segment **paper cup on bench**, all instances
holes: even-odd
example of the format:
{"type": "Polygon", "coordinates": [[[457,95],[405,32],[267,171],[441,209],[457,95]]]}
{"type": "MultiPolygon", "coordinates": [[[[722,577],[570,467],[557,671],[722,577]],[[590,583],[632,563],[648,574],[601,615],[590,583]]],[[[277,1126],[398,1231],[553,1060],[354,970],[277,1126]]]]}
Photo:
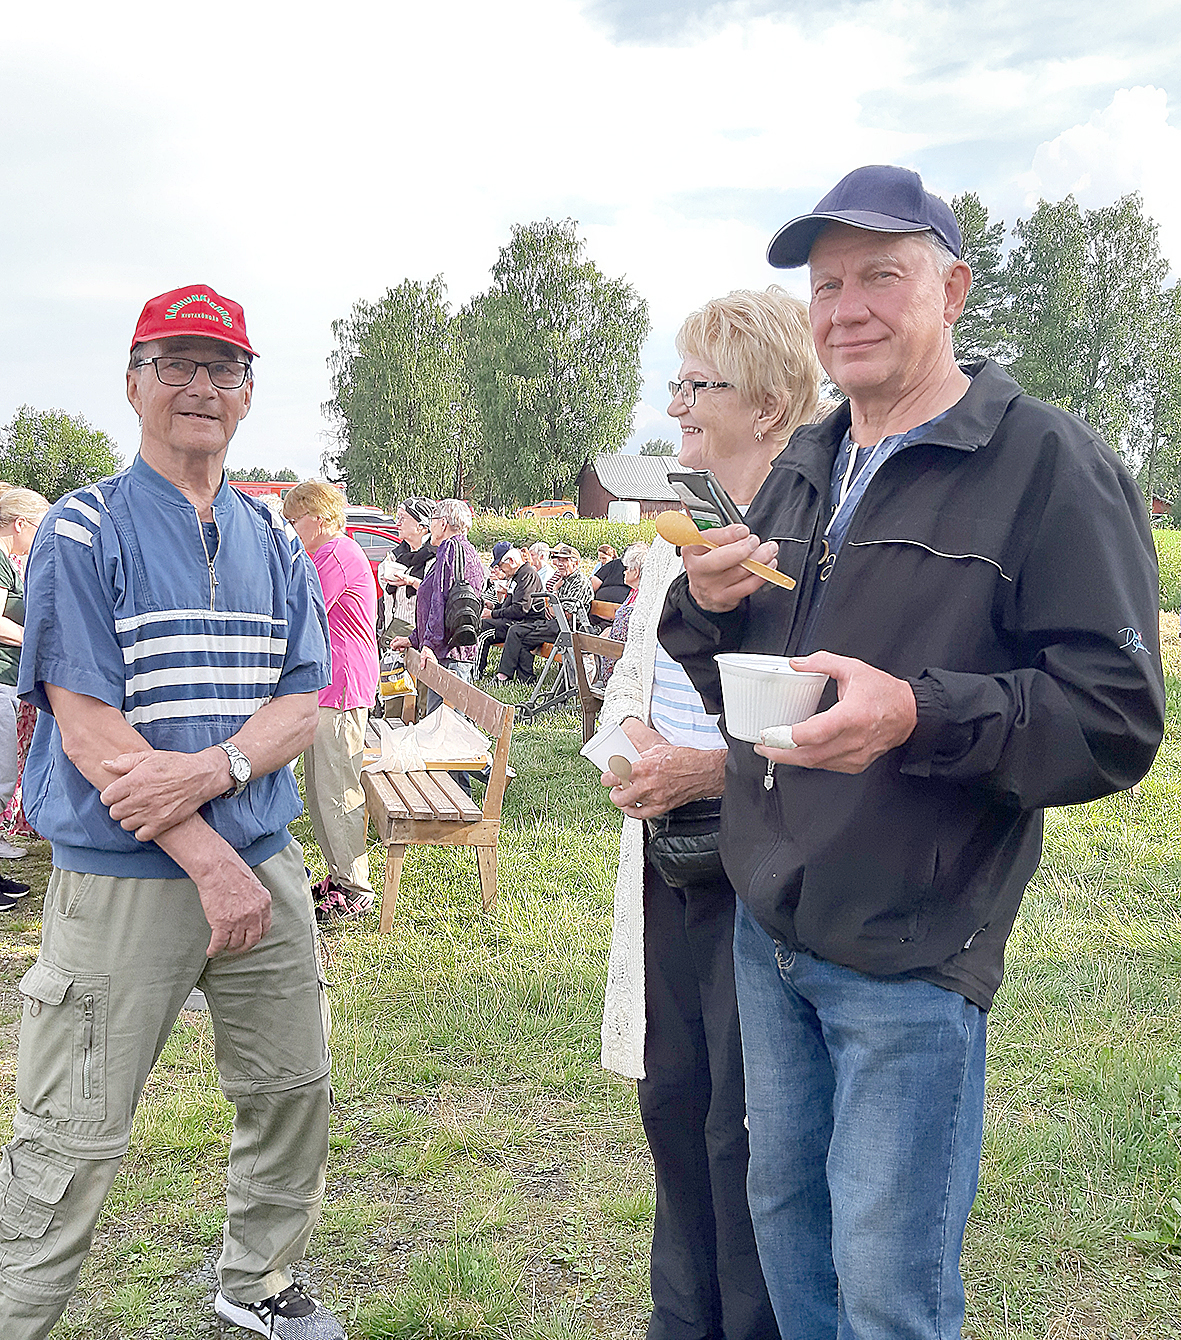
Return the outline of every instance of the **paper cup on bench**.
{"type": "Polygon", "coordinates": [[[729,733],[736,738],[752,743],[760,743],[762,732],[771,727],[795,725],[813,715],[829,677],[826,673],[794,671],[787,657],[748,653],[723,653],[715,657],[720,673],[726,724],[729,733]]]}
{"type": "Polygon", "coordinates": [[[632,763],[640,758],[640,753],[633,744],[621,726],[617,724],[599,730],[580,750],[580,754],[585,757],[602,772],[611,770],[608,763],[612,757],[620,756],[632,763]]]}

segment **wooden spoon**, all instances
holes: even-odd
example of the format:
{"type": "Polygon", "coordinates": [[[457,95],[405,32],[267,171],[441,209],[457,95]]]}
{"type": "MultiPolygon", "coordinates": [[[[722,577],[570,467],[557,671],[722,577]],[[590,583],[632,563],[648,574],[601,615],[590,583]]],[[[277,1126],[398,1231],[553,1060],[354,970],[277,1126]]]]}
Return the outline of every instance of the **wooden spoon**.
{"type": "MultiPolygon", "coordinates": [[[[659,514],[656,520],[656,531],[669,543],[679,546],[699,545],[711,548],[718,548],[718,543],[708,537],[708,532],[700,532],[687,513],[669,510],[659,514]]],[[[796,583],[794,579],[762,563],[752,560],[743,560],[739,566],[787,590],[795,589],[796,583]]]]}
{"type": "Polygon", "coordinates": [[[613,755],[608,760],[608,770],[617,777],[625,784],[630,778],[632,769],[630,761],[621,755],[613,755]]]}

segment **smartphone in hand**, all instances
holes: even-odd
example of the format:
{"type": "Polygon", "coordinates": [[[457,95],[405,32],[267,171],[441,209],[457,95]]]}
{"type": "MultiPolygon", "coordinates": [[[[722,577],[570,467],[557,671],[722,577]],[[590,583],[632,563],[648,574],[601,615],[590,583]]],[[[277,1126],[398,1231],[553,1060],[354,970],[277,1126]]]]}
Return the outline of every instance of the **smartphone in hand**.
{"type": "Polygon", "coordinates": [[[743,522],[743,518],[737,506],[710,470],[670,472],[668,476],[669,483],[685,505],[693,522],[701,531],[743,522]]]}

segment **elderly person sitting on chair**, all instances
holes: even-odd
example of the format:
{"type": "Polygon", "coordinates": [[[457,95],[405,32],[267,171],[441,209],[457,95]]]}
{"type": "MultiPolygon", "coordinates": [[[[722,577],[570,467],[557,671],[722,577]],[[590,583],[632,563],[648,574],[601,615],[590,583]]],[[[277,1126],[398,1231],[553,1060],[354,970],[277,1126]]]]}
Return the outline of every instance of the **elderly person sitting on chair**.
{"type": "MultiPolygon", "coordinates": [[[[498,683],[506,683],[515,676],[532,683],[532,650],[543,643],[552,641],[560,634],[557,618],[545,617],[541,595],[536,595],[530,598],[537,613],[534,618],[514,623],[507,631],[496,678],[498,683]]],[[[547,589],[551,598],[560,604],[572,626],[581,629],[587,627],[587,615],[593,594],[590,579],[579,570],[580,555],[577,549],[565,544],[559,544],[550,551],[554,562],[555,574],[547,589]]]]}
{"type": "Polygon", "coordinates": [[[500,570],[510,581],[510,586],[501,602],[490,609],[488,615],[482,620],[478,677],[486,674],[488,655],[493,644],[504,641],[510,628],[516,623],[534,617],[530,612],[530,598],[541,592],[542,585],[539,573],[525,558],[520,549],[508,546],[497,560],[500,570]]]}

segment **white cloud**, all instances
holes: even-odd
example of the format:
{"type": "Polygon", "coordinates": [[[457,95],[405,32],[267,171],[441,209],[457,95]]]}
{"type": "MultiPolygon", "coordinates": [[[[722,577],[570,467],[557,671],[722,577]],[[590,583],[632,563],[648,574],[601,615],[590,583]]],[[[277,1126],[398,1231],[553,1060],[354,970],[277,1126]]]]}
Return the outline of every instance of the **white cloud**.
{"type": "Polygon", "coordinates": [[[1143,196],[1146,212],[1160,224],[1161,248],[1175,272],[1181,264],[1181,128],[1170,124],[1167,90],[1150,86],[1119,89],[1106,107],[1036,148],[1030,172],[1021,180],[1026,192],[1025,206],[1030,209],[1040,197],[1058,201],[1071,192],[1085,209],[1107,205],[1126,193],[1139,190],[1143,196]]]}

